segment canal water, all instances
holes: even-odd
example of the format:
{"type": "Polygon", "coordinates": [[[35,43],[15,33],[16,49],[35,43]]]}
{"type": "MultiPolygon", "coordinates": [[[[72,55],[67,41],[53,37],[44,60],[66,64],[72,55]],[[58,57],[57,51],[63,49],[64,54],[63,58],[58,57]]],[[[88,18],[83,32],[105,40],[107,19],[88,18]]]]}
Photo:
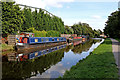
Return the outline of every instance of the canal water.
{"type": "MultiPolygon", "coordinates": [[[[58,78],[59,76],[63,76],[66,70],[70,70],[71,67],[81,60],[82,60],[87,57],[90,53],[91,52],[101,44],[104,40],[94,39],[90,39],[90,40],[83,43],[82,43],[75,45],[71,45],[67,46],[66,44],[61,46],[62,47],[57,46],[59,49],[52,51],[49,53],[39,56],[40,57],[29,58],[30,55],[34,53],[25,54],[27,55],[23,56],[20,60],[16,54],[16,60],[14,61],[10,61],[10,58],[8,61],[9,56],[5,56],[2,63],[2,77],[3,79],[8,78],[22,79],[26,79],[43,78],[58,78]]],[[[39,53],[38,51],[37,56],[39,53]]]]}

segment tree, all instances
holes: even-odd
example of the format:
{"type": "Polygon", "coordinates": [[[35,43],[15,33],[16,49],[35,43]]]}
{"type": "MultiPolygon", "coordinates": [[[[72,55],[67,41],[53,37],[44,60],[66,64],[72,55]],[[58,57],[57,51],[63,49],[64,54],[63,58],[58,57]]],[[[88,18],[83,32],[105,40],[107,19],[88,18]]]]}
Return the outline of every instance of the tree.
{"type": "Polygon", "coordinates": [[[90,24],[84,23],[79,22],[78,24],[74,24],[71,28],[73,29],[74,33],[74,34],[81,35],[89,35],[90,37],[94,37],[95,35],[94,36],[95,31],[93,30],[92,29],[89,25],[90,24]]]}
{"type": "Polygon", "coordinates": [[[108,16],[108,21],[107,19],[106,25],[104,31],[105,34],[110,36],[111,37],[116,38],[120,38],[119,35],[120,37],[120,11],[116,11],[112,13],[110,14],[112,15],[108,16]]]}
{"type": "Polygon", "coordinates": [[[6,33],[12,34],[17,33],[18,30],[21,31],[27,32],[28,30],[28,32],[32,30],[33,28],[38,31],[44,31],[42,30],[48,31],[52,30],[57,31],[61,33],[64,33],[65,29],[64,27],[64,23],[61,18],[58,17],[53,15],[52,16],[43,10],[41,9],[40,8],[38,13],[36,8],[35,11],[33,11],[32,13],[31,8],[27,8],[26,5],[23,10],[20,10],[19,6],[14,4],[16,3],[14,2],[2,2],[2,13],[3,11],[2,20],[2,27],[3,25],[2,31],[4,34],[8,34],[6,33]]]}
{"type": "Polygon", "coordinates": [[[74,33],[73,29],[66,25],[65,28],[65,34],[73,34],[74,33]]]}
{"type": "Polygon", "coordinates": [[[13,34],[17,33],[18,30],[22,30],[22,26],[24,18],[23,10],[22,12],[17,4],[16,6],[15,3],[16,2],[2,2],[2,33],[5,34],[9,34],[7,33],[13,34]]]}
{"type": "Polygon", "coordinates": [[[22,28],[22,31],[28,31],[26,30],[30,28],[33,27],[33,17],[31,11],[31,9],[26,7],[24,7],[24,10],[23,8],[25,18],[24,22],[22,26],[23,30],[22,28]]]}
{"type": "Polygon", "coordinates": [[[99,34],[102,34],[103,33],[99,28],[98,30],[99,34]]]}

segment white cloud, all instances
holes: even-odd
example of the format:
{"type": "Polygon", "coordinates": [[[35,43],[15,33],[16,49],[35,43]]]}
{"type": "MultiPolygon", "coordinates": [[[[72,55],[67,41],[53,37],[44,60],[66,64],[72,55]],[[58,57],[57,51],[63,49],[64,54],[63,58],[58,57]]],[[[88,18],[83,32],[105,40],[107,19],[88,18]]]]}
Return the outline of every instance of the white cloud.
{"type": "Polygon", "coordinates": [[[54,78],[55,78],[54,74],[57,74],[58,75],[58,78],[60,75],[63,75],[67,69],[63,65],[62,63],[58,63],[58,64],[52,66],[47,70],[44,73],[42,73],[42,75],[39,75],[31,78],[38,78],[39,77],[39,78],[51,78],[52,77],[53,78],[54,75],[54,78]],[[54,73],[53,73],[54,72],[54,73]],[[59,74],[59,75],[58,74],[59,74]]]}
{"type": "Polygon", "coordinates": [[[69,6],[65,7],[69,9],[71,7],[69,6]]]}
{"type": "Polygon", "coordinates": [[[48,10],[50,10],[50,8],[48,7],[45,8],[48,10]]]}
{"type": "Polygon", "coordinates": [[[103,18],[99,19],[97,19],[90,17],[92,18],[82,19],[77,19],[79,18],[75,19],[76,18],[70,19],[71,18],[65,19],[63,17],[63,20],[66,26],[67,25],[72,26],[74,24],[79,22],[84,23],[86,23],[90,25],[91,28],[92,26],[92,29],[97,29],[95,30],[99,29],[103,30],[105,26],[105,22],[108,20],[103,18]]]}
{"type": "Polygon", "coordinates": [[[62,2],[63,3],[75,2],[74,1],[76,0],[13,0],[16,1],[17,4],[22,4],[26,5],[40,8],[44,8],[45,9],[47,7],[55,7],[62,8],[63,6],[62,2]]]}
{"type": "Polygon", "coordinates": [[[119,2],[119,0],[75,0],[78,2],[119,2]]]}
{"type": "Polygon", "coordinates": [[[21,4],[34,7],[43,8],[45,9],[46,5],[44,1],[40,0],[16,0],[14,1],[18,4],[21,4]]]}
{"type": "Polygon", "coordinates": [[[54,11],[51,13],[59,17],[62,13],[61,11],[54,11]]]}
{"type": "Polygon", "coordinates": [[[91,18],[97,19],[101,19],[102,17],[98,15],[94,15],[90,17],[93,17],[91,18]]]}
{"type": "Polygon", "coordinates": [[[99,29],[103,30],[105,26],[105,21],[107,20],[102,18],[100,19],[94,19],[90,18],[88,19],[84,19],[80,22],[85,22],[89,24],[91,28],[92,27],[94,29],[99,29]]]}
{"type": "Polygon", "coordinates": [[[62,4],[63,3],[74,2],[74,0],[44,0],[44,2],[46,5],[47,6],[58,7],[59,8],[63,7],[62,4]]]}

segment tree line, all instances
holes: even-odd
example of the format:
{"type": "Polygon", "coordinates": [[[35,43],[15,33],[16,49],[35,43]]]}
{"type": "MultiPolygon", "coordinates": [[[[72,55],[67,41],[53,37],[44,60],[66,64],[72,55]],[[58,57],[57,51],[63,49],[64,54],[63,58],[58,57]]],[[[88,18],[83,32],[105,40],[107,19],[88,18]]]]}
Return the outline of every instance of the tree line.
{"type": "Polygon", "coordinates": [[[56,16],[52,16],[41,9],[37,10],[36,8],[35,11],[32,11],[31,8],[26,7],[26,5],[21,11],[21,7],[20,9],[19,5],[15,4],[15,2],[2,2],[2,34],[16,34],[18,31],[23,32],[32,32],[36,34],[37,36],[37,37],[43,34],[45,35],[47,35],[43,37],[55,36],[57,37],[61,35],[59,34],[69,34],[86,35],[90,35],[92,37],[99,36],[100,32],[100,30],[92,30],[92,28],[86,23],[81,23],[79,22],[78,24],[74,24],[74,25],[70,27],[68,26],[64,26],[64,23],[61,18],[60,18],[56,16]],[[54,35],[55,34],[57,35],[54,35]]]}
{"type": "Polygon", "coordinates": [[[39,13],[36,8],[35,11],[31,11],[31,8],[24,7],[24,8],[22,11],[19,6],[20,5],[15,5],[15,2],[2,2],[2,27],[3,27],[2,30],[3,33],[17,33],[17,31],[22,31],[27,32],[29,29],[30,28],[32,27],[39,31],[45,30],[46,31],[53,30],[61,32],[59,33],[64,33],[64,23],[61,18],[55,16],[51,16],[43,11],[42,9],[39,9],[39,13]]]}
{"type": "Polygon", "coordinates": [[[105,25],[104,33],[108,36],[114,38],[120,38],[120,10],[118,11],[116,11],[110,14],[112,15],[108,16],[108,19],[105,25]]]}
{"type": "Polygon", "coordinates": [[[89,35],[91,37],[99,37],[99,35],[103,33],[102,32],[100,29],[96,30],[94,28],[94,30],[88,25],[90,24],[84,23],[78,22],[80,23],[75,24],[72,26],[71,27],[65,26],[65,33],[70,34],[74,34],[72,33],[79,35],[89,35]]]}

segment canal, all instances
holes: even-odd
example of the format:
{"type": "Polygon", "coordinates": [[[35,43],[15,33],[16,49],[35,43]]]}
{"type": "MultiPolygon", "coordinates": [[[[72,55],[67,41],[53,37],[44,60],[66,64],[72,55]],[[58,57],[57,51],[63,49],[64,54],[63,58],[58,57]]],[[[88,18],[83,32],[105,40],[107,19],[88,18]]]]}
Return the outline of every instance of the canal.
{"type": "MultiPolygon", "coordinates": [[[[59,76],[63,76],[66,70],[70,70],[71,67],[81,60],[82,60],[87,57],[90,53],[91,52],[101,44],[104,40],[94,39],[90,39],[90,40],[83,43],[77,44],[78,45],[73,45],[73,44],[68,46],[65,44],[61,46],[62,47],[57,46],[59,49],[52,51],[49,53],[41,55],[42,56],[29,58],[27,57],[34,53],[35,52],[24,55],[21,59],[21,57],[17,58],[19,57],[16,55],[16,59],[17,60],[13,61],[8,60],[9,56],[4,56],[2,64],[2,77],[3,79],[10,78],[21,79],[19,80],[26,79],[43,78],[58,78],[59,76]]],[[[39,53],[40,52],[37,52],[37,56],[39,53]]]]}

